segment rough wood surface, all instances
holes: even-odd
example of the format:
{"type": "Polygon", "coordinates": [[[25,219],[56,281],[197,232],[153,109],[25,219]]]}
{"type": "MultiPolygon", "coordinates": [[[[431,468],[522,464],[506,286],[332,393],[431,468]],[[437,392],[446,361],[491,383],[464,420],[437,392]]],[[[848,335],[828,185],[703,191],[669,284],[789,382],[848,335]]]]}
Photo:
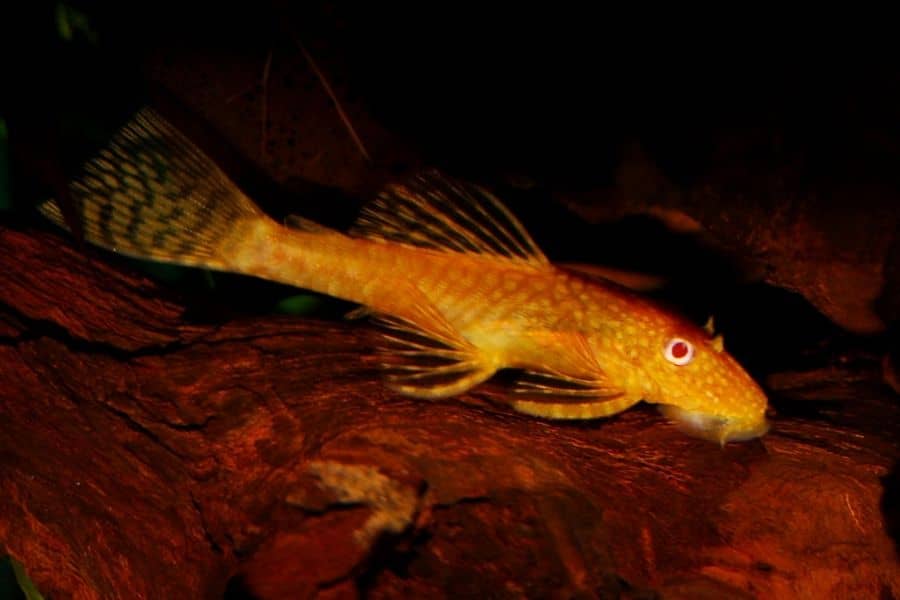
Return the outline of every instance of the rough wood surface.
{"type": "Polygon", "coordinates": [[[58,235],[0,228],[0,549],[21,561],[44,594],[58,598],[137,598],[302,597],[480,597],[867,598],[900,596],[900,577],[894,544],[885,529],[891,501],[882,490],[896,489],[898,411],[885,390],[867,388],[827,419],[781,416],[764,439],[723,448],[683,436],[650,409],[638,408],[610,421],[581,424],[554,424],[513,414],[493,390],[442,403],[419,402],[392,396],[381,387],[371,357],[371,333],[365,325],[269,317],[208,325],[188,322],[177,299],[151,282],[96,257],[87,258],[58,235]]]}

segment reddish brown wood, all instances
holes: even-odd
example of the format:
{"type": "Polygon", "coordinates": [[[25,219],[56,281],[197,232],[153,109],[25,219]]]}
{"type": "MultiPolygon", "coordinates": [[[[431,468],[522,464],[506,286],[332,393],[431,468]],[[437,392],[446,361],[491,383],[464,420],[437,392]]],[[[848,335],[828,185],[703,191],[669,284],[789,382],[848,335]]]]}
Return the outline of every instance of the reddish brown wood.
{"type": "Polygon", "coordinates": [[[228,582],[261,598],[352,596],[365,589],[372,597],[617,597],[646,597],[655,590],[667,598],[730,597],[888,597],[900,595],[900,573],[883,514],[883,480],[896,483],[898,409],[887,389],[867,387],[824,419],[781,417],[763,440],[720,447],[683,436],[647,407],[601,423],[556,424],[516,415],[501,404],[496,389],[445,402],[416,402],[384,392],[374,367],[368,326],[269,316],[205,326],[187,322],[177,299],[144,278],[80,253],[55,234],[4,229],[0,232],[0,549],[21,560],[43,593],[60,598],[221,598],[228,582]]]}

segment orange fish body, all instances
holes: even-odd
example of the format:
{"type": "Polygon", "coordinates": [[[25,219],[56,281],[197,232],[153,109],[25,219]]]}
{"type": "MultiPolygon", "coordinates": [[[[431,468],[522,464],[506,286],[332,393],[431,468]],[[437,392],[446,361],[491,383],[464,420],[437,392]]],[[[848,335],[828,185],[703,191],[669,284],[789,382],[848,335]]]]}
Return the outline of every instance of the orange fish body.
{"type": "MultiPolygon", "coordinates": [[[[512,406],[518,411],[546,418],[585,419],[614,415],[642,400],[660,405],[664,413],[690,433],[721,442],[757,437],[766,433],[766,396],[722,346],[721,339],[615,283],[581,276],[552,265],[498,200],[483,189],[432,173],[389,187],[364,212],[355,228],[347,235],[299,218],[288,228],[269,219],[200,150],[154,112],[145,109],[116,136],[108,148],[86,166],[84,175],[72,184],[72,195],[81,202],[85,237],[92,242],[127,255],[252,275],[327,294],[364,305],[386,328],[384,359],[389,385],[401,393],[422,398],[442,398],[462,393],[508,367],[522,373],[512,392],[512,406]]],[[[45,215],[64,226],[60,208],[51,199],[40,208],[45,215]]]]}

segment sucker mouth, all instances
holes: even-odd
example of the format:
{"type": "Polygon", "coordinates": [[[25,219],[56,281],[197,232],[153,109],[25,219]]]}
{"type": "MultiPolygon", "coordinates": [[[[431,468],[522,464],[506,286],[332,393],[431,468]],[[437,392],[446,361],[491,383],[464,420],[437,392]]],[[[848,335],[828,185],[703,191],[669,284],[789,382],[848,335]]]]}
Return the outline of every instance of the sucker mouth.
{"type": "Polygon", "coordinates": [[[765,435],[770,427],[769,421],[763,416],[760,421],[736,421],[730,418],[696,411],[689,411],[673,405],[659,404],[659,410],[664,416],[675,424],[679,430],[690,436],[716,442],[723,446],[729,442],[737,442],[751,440],[765,435]]]}

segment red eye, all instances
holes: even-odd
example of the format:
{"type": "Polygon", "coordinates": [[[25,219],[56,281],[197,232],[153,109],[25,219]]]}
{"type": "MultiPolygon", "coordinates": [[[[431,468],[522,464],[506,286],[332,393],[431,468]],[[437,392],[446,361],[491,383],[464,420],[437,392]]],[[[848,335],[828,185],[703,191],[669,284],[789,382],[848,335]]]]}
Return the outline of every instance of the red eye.
{"type": "Polygon", "coordinates": [[[693,345],[688,341],[681,338],[672,338],[667,344],[665,348],[664,355],[667,360],[675,365],[682,366],[687,364],[692,360],[694,353],[693,345]]]}

